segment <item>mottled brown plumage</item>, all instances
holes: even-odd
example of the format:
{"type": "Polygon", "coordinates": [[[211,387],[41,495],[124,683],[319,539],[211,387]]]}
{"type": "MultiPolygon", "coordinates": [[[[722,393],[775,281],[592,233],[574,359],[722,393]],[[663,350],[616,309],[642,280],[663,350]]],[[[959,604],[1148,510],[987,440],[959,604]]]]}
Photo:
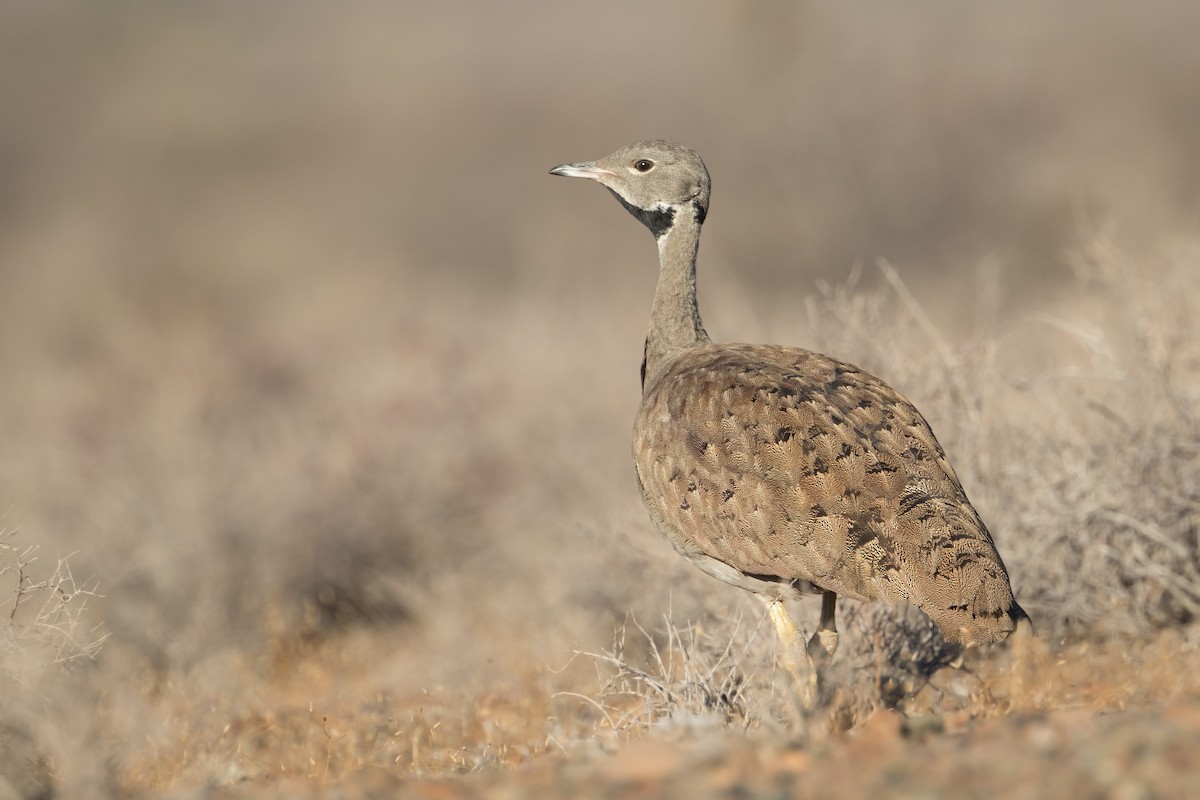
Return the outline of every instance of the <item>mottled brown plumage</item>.
{"type": "Polygon", "coordinates": [[[915,604],[933,619],[947,639],[958,642],[991,642],[1005,638],[1014,628],[1014,602],[1003,562],[926,421],[906,399],[877,378],[849,364],[801,349],[766,346],[705,344],[677,355],[646,390],[635,424],[634,456],[644,500],[657,526],[676,548],[711,575],[756,592],[777,597],[817,589],[856,599],[915,604]]]}
{"type": "Polygon", "coordinates": [[[1025,615],[1013,598],[1006,569],[985,526],[968,499],[927,422],[906,398],[877,378],[849,364],[799,348],[710,342],[696,304],[695,267],[700,228],[707,214],[710,187],[707,169],[694,151],[667,141],[637,142],[599,161],[556,166],[552,174],[594,179],[606,186],[657,237],[660,271],[643,364],[643,399],[635,421],[634,458],[643,498],[655,524],[677,550],[710,575],[763,596],[786,645],[793,674],[803,673],[798,635],[780,601],[807,592],[824,593],[821,628],[808,649],[825,658],[836,648],[835,596],[916,605],[932,618],[947,639],[966,644],[1004,640],[1025,615]]]}

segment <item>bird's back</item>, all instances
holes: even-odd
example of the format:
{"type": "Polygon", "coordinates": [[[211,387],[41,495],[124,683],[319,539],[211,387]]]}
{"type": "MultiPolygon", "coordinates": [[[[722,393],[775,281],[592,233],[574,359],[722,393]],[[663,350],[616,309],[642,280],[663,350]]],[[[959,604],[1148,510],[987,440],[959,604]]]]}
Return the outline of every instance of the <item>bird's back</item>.
{"type": "Polygon", "coordinates": [[[914,603],[930,616],[950,641],[982,643],[1004,639],[1024,614],[1012,596],[1007,573],[984,524],[973,509],[927,422],[906,398],[879,379],[847,363],[799,348],[705,343],[676,355],[646,388],[635,424],[634,456],[644,499],[655,523],[677,549],[714,575],[760,592],[763,586],[810,583],[817,588],[860,599],[914,603]]]}

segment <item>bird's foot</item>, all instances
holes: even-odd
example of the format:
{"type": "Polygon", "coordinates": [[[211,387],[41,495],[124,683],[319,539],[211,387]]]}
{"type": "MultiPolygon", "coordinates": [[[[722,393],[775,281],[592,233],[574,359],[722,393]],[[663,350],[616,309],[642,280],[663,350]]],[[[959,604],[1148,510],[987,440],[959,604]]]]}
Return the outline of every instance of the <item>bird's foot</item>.
{"type": "Polygon", "coordinates": [[[836,630],[822,628],[815,632],[808,642],[807,649],[812,661],[820,667],[830,662],[838,647],[839,636],[836,630]]]}

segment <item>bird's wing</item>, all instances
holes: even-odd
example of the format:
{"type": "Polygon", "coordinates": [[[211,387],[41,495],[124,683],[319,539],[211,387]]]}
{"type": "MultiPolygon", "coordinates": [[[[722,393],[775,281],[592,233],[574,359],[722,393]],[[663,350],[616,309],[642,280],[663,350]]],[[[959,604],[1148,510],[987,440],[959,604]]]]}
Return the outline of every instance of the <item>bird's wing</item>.
{"type": "Polygon", "coordinates": [[[907,399],[876,377],[849,364],[798,348],[743,345],[713,345],[683,353],[646,392],[635,425],[635,459],[644,497],[656,524],[685,556],[714,558],[747,575],[782,581],[807,580],[821,588],[861,599],[914,603],[927,612],[952,639],[954,627],[1008,614],[1013,603],[1006,572],[987,530],[970,503],[927,422],[907,399]]]}

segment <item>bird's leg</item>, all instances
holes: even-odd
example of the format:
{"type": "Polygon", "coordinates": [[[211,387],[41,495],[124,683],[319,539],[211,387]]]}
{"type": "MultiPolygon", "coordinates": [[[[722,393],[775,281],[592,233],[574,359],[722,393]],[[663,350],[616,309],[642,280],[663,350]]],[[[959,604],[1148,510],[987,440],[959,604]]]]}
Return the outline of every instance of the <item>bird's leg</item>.
{"type": "Polygon", "coordinates": [[[837,647],[839,638],[837,633],[835,620],[836,606],[836,594],[831,591],[824,591],[822,597],[822,610],[818,629],[809,641],[807,646],[811,659],[822,668],[832,659],[837,647]]]}
{"type": "Polygon", "coordinates": [[[801,709],[804,713],[810,711],[815,707],[818,691],[816,670],[803,639],[803,634],[789,615],[782,600],[763,597],[763,601],[767,604],[768,613],[776,629],[782,650],[783,663],[795,682],[801,709]]]}

